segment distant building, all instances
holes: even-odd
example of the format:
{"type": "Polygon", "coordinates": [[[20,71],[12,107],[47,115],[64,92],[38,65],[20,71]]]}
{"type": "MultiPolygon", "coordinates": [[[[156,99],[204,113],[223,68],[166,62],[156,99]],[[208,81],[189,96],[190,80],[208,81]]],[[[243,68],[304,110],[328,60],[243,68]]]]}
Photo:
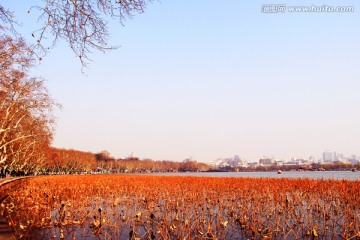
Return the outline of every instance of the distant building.
{"type": "Polygon", "coordinates": [[[280,160],[282,161],[276,161],[276,165],[279,166],[283,166],[284,165],[284,161],[280,160]]]}
{"type": "Polygon", "coordinates": [[[309,159],[309,163],[315,163],[315,158],[312,156],[310,156],[309,159]]]}
{"type": "Polygon", "coordinates": [[[360,163],[360,161],[357,159],[349,159],[348,162],[354,165],[360,163]]]}
{"type": "Polygon", "coordinates": [[[288,162],[284,162],[284,166],[291,166],[298,165],[300,164],[296,161],[290,161],[288,162]]]}
{"type": "Polygon", "coordinates": [[[332,162],[337,160],[336,153],[336,152],[329,151],[325,151],[324,153],[323,151],[323,162],[328,163],[332,162]]]}
{"type": "Polygon", "coordinates": [[[310,161],[309,163],[309,160],[301,159],[296,159],[296,161],[298,164],[299,165],[309,165],[310,161]]]}
{"type": "Polygon", "coordinates": [[[275,159],[271,158],[263,158],[259,160],[259,165],[265,166],[274,165],[275,165],[276,162],[275,159]]]}
{"type": "Polygon", "coordinates": [[[257,162],[251,162],[253,163],[248,163],[248,167],[258,167],[259,165],[259,163],[257,162]]]}
{"type": "Polygon", "coordinates": [[[236,155],[232,158],[219,158],[212,164],[219,167],[248,167],[248,164],[246,160],[242,160],[238,155],[236,155]]]}

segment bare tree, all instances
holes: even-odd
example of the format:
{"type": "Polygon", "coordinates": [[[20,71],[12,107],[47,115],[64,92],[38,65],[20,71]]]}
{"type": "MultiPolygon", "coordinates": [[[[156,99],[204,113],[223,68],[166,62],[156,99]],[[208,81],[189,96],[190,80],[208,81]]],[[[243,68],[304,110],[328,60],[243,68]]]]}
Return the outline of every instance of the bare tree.
{"type": "Polygon", "coordinates": [[[29,77],[26,73],[31,65],[31,60],[26,55],[28,49],[22,40],[16,41],[9,37],[0,36],[0,167],[5,169],[10,167],[17,170],[23,170],[37,161],[41,160],[43,155],[41,150],[43,146],[48,146],[52,139],[54,119],[52,112],[53,108],[58,105],[49,95],[43,80],[37,78],[29,77]]]}
{"type": "MultiPolygon", "coordinates": [[[[41,28],[33,31],[32,36],[36,39],[36,43],[33,47],[34,52],[41,55],[45,55],[48,49],[41,43],[52,34],[52,48],[60,38],[68,42],[70,47],[79,58],[84,67],[89,59],[88,55],[94,49],[102,51],[110,50],[116,48],[116,46],[108,46],[109,32],[108,24],[105,18],[117,19],[122,25],[125,19],[130,18],[136,13],[143,13],[145,6],[153,0],[58,0],[41,0],[41,4],[31,7],[27,13],[35,12],[39,14],[38,19],[41,28]]],[[[0,2],[0,20],[7,29],[16,34],[16,30],[19,25],[16,21],[13,12],[4,8],[0,2]]]]}

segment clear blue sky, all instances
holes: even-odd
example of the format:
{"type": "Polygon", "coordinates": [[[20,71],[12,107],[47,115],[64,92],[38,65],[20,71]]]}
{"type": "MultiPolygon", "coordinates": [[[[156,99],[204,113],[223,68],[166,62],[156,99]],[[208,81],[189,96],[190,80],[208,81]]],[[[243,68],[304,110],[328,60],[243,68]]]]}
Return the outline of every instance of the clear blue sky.
{"type": "MultiPolygon", "coordinates": [[[[257,161],[263,155],[287,160],[294,156],[307,158],[311,155],[319,158],[324,150],[332,150],[346,154],[360,154],[360,6],[359,1],[296,1],[286,1],[287,5],[308,5],[355,6],[354,13],[261,13],[262,5],[276,1],[215,1],[211,0],[187,1],[164,0],[148,6],[145,13],[125,22],[125,27],[111,21],[112,45],[122,45],[120,49],[105,54],[94,52],[89,68],[82,75],[80,63],[63,41],[47,56],[34,72],[48,80],[47,85],[54,98],[63,105],[63,111],[57,112],[58,120],[57,129],[53,146],[95,152],[106,149],[115,157],[126,157],[132,152],[141,158],[162,159],[180,161],[191,156],[197,160],[207,162],[213,161],[219,157],[230,157],[236,154],[250,162],[257,161]]],[[[7,3],[17,11],[26,11],[26,6],[7,3]]],[[[29,35],[32,27],[25,24],[22,31],[29,35]]]]}

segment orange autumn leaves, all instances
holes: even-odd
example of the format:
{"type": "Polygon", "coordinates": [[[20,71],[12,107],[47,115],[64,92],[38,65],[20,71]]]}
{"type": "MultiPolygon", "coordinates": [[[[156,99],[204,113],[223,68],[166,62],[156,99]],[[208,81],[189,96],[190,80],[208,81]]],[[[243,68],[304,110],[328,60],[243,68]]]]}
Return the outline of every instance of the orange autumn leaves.
{"type": "Polygon", "coordinates": [[[176,177],[108,175],[98,176],[55,176],[30,179],[16,191],[8,193],[1,204],[1,210],[19,238],[88,239],[318,239],[358,239],[360,235],[360,200],[357,195],[360,191],[360,181],[332,180],[233,178],[176,177]]]}
{"type": "Polygon", "coordinates": [[[30,49],[22,39],[13,39],[3,34],[0,38],[0,169],[7,171],[28,172],[35,172],[43,168],[43,163],[47,160],[46,155],[53,136],[55,118],[52,111],[59,106],[51,97],[42,79],[29,76],[30,70],[33,65],[33,60],[29,54],[30,49]]]}

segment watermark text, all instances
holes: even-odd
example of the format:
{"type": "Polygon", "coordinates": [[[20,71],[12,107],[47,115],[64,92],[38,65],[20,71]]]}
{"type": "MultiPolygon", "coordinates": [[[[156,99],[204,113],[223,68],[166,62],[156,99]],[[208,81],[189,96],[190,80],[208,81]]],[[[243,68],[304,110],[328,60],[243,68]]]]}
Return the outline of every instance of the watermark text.
{"type": "Polygon", "coordinates": [[[353,13],[355,10],[355,6],[343,6],[321,5],[313,5],[293,6],[289,6],[285,4],[263,4],[261,7],[261,12],[264,13],[353,13]]]}

